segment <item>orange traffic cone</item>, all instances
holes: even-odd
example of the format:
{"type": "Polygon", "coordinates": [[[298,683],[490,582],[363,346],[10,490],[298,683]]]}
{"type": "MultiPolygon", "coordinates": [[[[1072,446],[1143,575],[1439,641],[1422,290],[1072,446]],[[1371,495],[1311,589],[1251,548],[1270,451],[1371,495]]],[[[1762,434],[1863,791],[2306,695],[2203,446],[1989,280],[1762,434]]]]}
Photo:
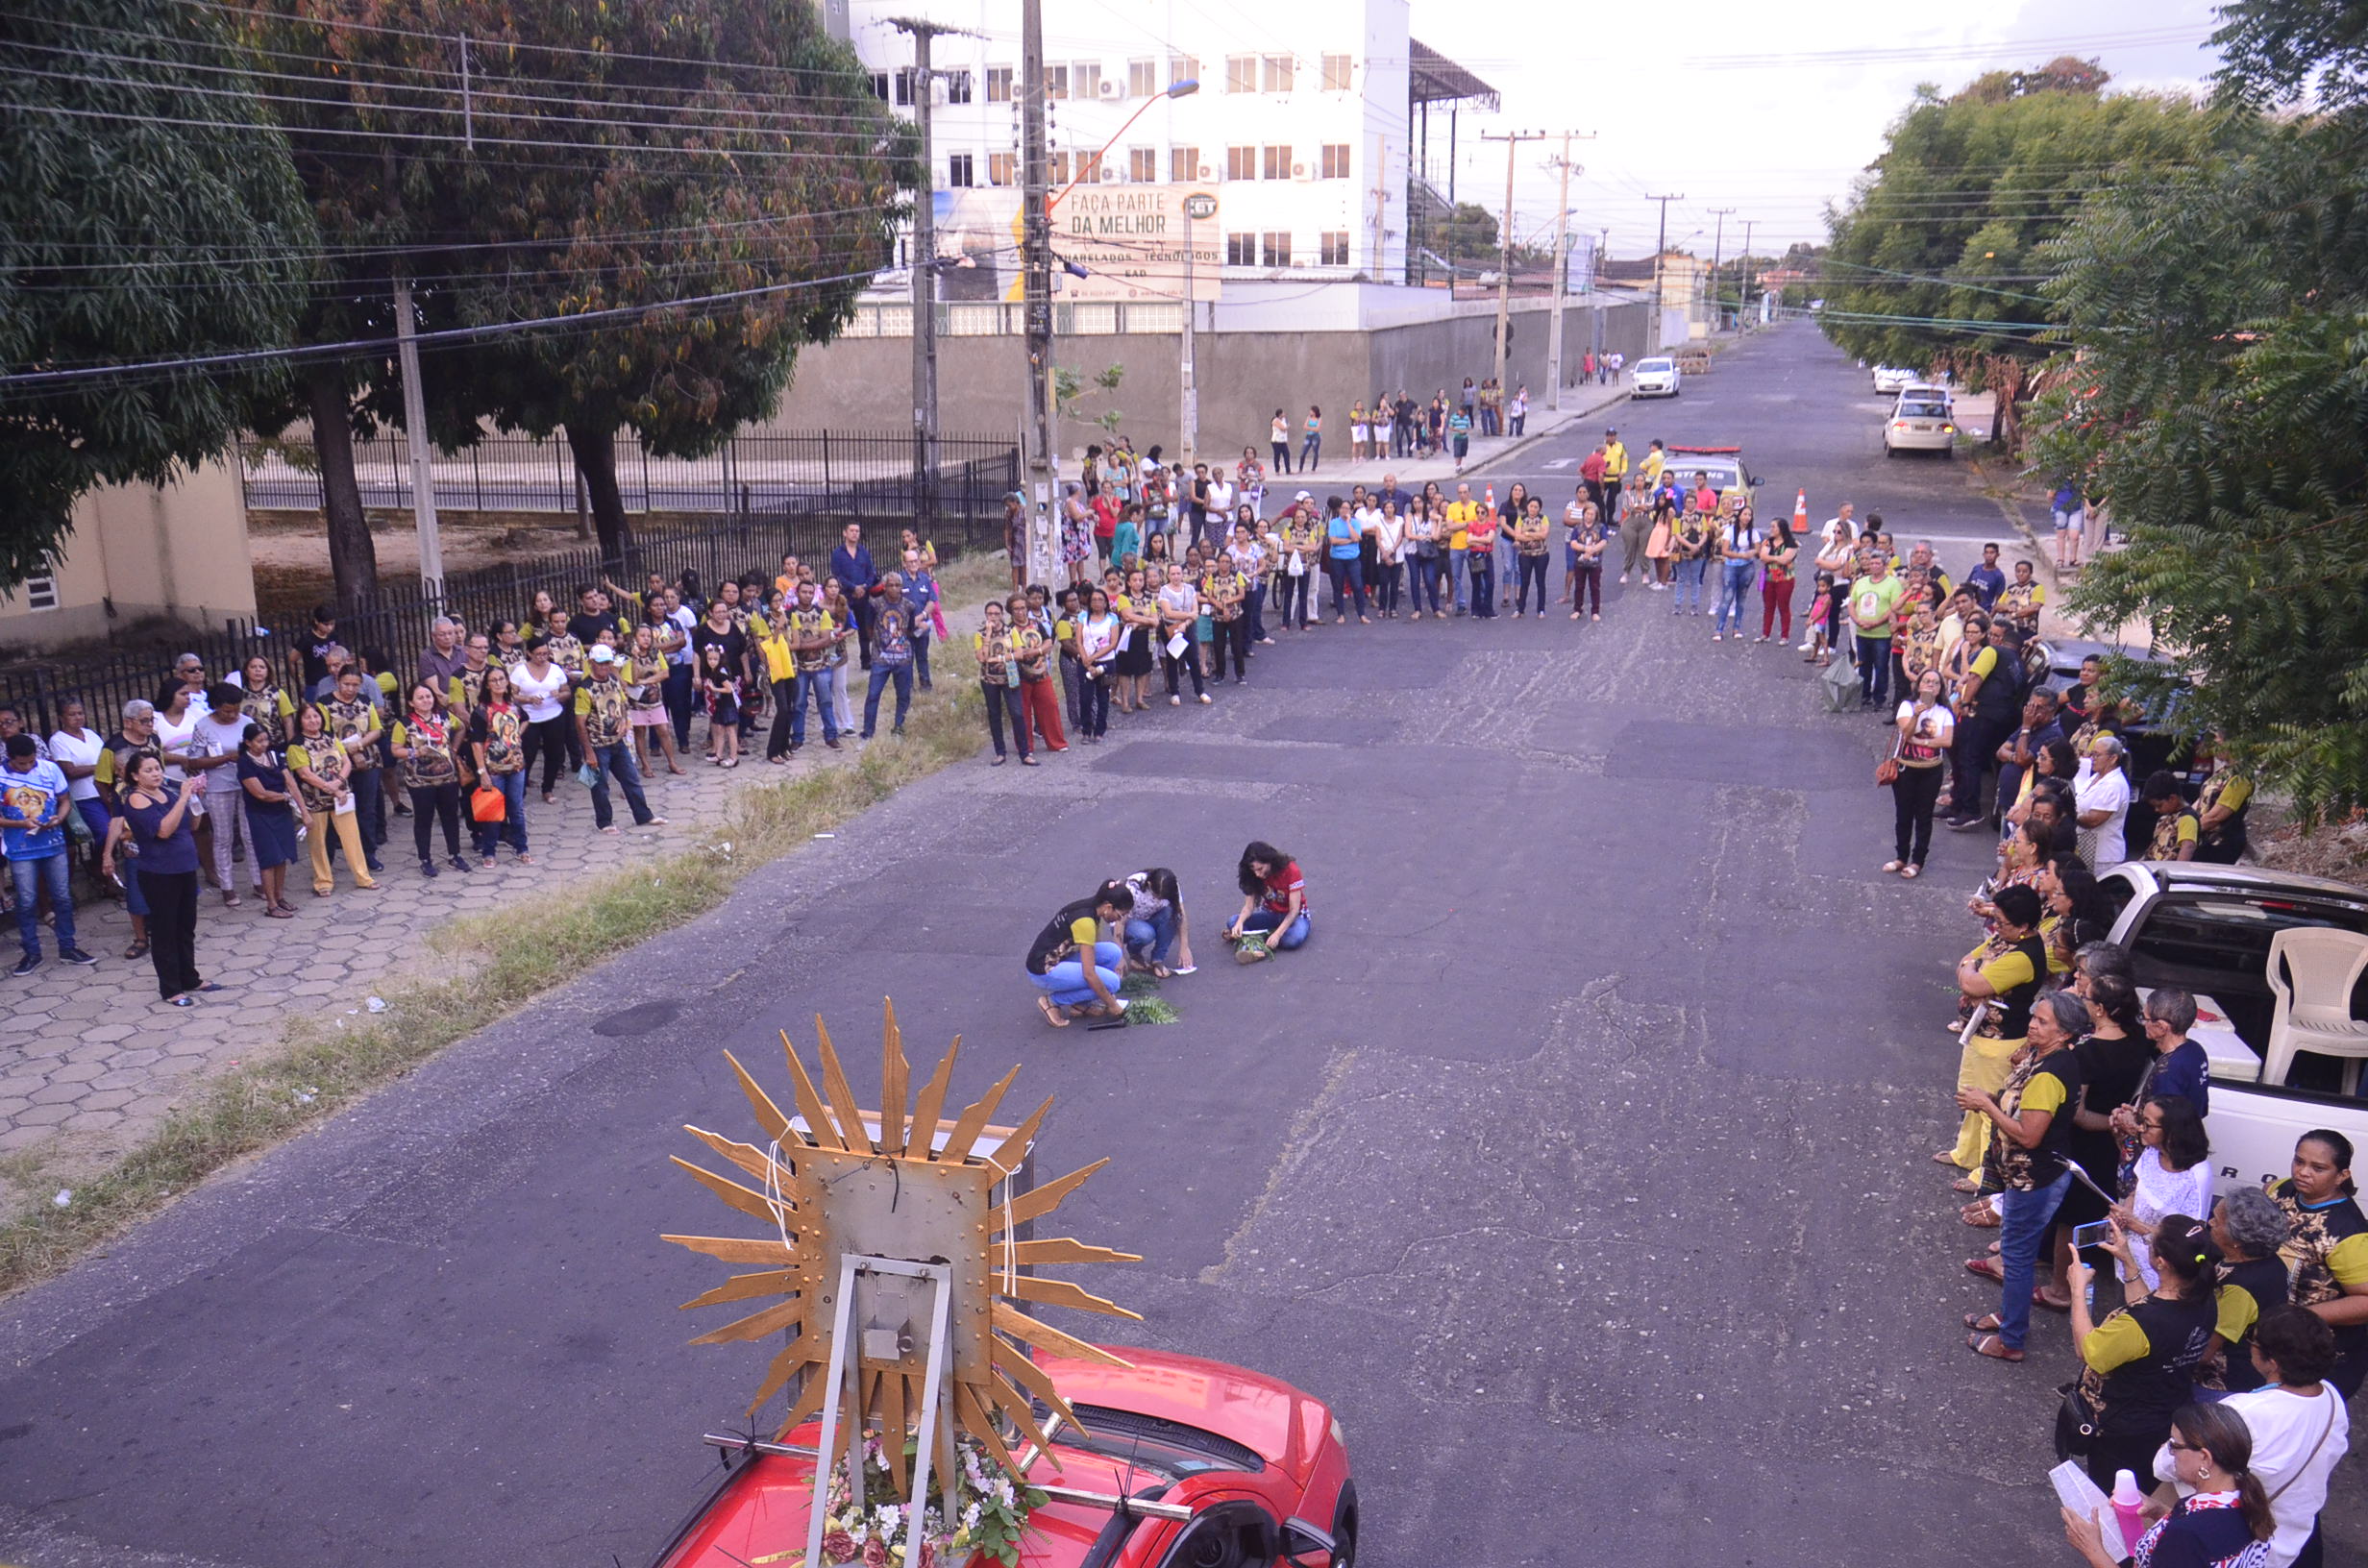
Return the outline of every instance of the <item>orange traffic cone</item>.
{"type": "Polygon", "coordinates": [[[1494,511],[1496,505],[1493,496],[1492,482],[1484,486],[1484,503],[1491,512],[1494,511]]]}
{"type": "Polygon", "coordinates": [[[1796,504],[1792,519],[1793,528],[1796,536],[1805,534],[1808,527],[1809,515],[1805,498],[1805,489],[1796,493],[1796,504]]]}

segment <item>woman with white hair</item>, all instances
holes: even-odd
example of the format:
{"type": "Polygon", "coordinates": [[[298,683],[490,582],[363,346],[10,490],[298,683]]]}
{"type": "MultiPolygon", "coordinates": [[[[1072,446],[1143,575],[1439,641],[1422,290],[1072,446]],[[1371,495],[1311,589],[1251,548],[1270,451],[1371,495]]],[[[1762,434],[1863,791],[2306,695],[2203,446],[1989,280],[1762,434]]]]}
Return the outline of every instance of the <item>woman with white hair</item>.
{"type": "Polygon", "coordinates": [[[2079,833],[2078,847],[2084,861],[2100,872],[2127,858],[2125,829],[2132,796],[2123,743],[2111,734],[2099,734],[2080,766],[2074,787],[2079,833]]]}

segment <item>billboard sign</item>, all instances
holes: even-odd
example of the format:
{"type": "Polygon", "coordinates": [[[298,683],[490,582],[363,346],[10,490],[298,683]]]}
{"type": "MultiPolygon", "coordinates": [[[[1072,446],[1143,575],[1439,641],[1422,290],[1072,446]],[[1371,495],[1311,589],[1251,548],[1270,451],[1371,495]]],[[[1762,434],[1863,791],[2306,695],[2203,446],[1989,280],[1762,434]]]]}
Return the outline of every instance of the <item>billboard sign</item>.
{"type": "MultiPolygon", "coordinates": [[[[1053,207],[1051,231],[1056,298],[1069,302],[1129,301],[1167,303],[1181,301],[1188,292],[1202,303],[1219,299],[1225,253],[1217,193],[1199,186],[1111,183],[1076,185],[1053,207]],[[1085,269],[1083,278],[1068,270],[1069,263],[1085,269]]],[[[941,298],[1023,301],[1021,192],[1009,186],[943,190],[933,193],[939,255],[965,258],[967,265],[941,273],[941,298]]]]}

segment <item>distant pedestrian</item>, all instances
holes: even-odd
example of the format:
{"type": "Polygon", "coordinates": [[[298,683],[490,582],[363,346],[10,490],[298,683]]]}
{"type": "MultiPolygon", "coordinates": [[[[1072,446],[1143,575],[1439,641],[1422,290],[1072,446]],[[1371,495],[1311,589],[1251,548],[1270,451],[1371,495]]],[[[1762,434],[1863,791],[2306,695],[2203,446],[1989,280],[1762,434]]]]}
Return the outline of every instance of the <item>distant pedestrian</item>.
{"type": "Polygon", "coordinates": [[[851,523],[842,529],[842,544],[831,551],[828,574],[837,579],[852,612],[857,634],[861,668],[870,669],[872,654],[871,590],[879,577],[872,556],[863,544],[860,526],[851,523]]]}
{"type": "Polygon", "coordinates": [[[1290,421],[1285,409],[1278,407],[1274,412],[1270,427],[1270,448],[1272,460],[1272,472],[1277,475],[1291,474],[1292,433],[1290,421]]]}
{"type": "MultiPolygon", "coordinates": [[[[654,815],[645,801],[629,738],[629,700],[616,675],[615,654],[604,646],[597,646],[588,657],[590,676],[575,698],[574,720],[586,768],[593,774],[591,788],[596,826],[602,834],[616,835],[608,783],[612,775],[621,789],[637,826],[665,825],[666,819],[654,815]]],[[[711,674],[714,665],[703,669],[703,681],[711,674]]]]}
{"type": "Polygon", "coordinates": [[[1467,408],[1459,407],[1447,418],[1447,435],[1452,451],[1456,473],[1461,473],[1468,455],[1472,428],[1472,413],[1467,408]]]}
{"type": "Polygon", "coordinates": [[[1518,388],[1508,406],[1512,436],[1517,438],[1524,434],[1529,404],[1528,388],[1524,385],[1518,388]]]}
{"type": "Polygon", "coordinates": [[[1763,627],[1758,642],[1768,643],[1772,633],[1780,644],[1788,643],[1792,614],[1793,572],[1800,550],[1788,522],[1780,513],[1771,532],[1763,539],[1760,551],[1763,627]],[[1781,631],[1776,627],[1781,617],[1781,631]]]}
{"type": "Polygon", "coordinates": [[[1311,404],[1303,423],[1303,436],[1300,453],[1300,472],[1313,473],[1319,465],[1323,429],[1323,421],[1320,406],[1311,404]]]}
{"type": "Polygon", "coordinates": [[[2080,487],[2073,479],[2065,478],[2059,482],[2051,498],[2056,564],[2060,570],[2077,570],[2080,564],[2080,552],[2084,518],[2080,487]]]}

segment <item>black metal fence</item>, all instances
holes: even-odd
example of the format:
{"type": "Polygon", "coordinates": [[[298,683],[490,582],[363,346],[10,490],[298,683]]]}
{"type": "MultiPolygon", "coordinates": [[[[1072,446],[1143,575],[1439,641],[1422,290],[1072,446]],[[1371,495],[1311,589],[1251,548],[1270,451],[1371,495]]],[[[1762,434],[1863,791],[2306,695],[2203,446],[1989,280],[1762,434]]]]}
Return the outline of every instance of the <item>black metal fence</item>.
{"type": "MultiPolygon", "coordinates": [[[[641,513],[762,513],[785,508],[865,519],[911,518],[926,497],[917,479],[925,466],[911,435],[826,431],[740,434],[708,458],[653,458],[629,433],[615,438],[615,471],[626,510],[641,513]]],[[[576,463],[567,442],[494,432],[457,454],[433,454],[432,464],[438,506],[455,510],[575,512],[579,505],[576,463]]],[[[250,508],[313,510],[325,505],[315,456],[309,444],[249,440],[240,445],[246,502],[250,508]]],[[[1008,477],[990,501],[1017,485],[1018,452],[1011,438],[942,434],[935,442],[935,467],[944,483],[958,492],[974,478],[990,486],[1008,477]]],[[[404,437],[390,431],[354,446],[358,487],[364,506],[401,509],[411,505],[411,469],[404,437]]],[[[958,495],[943,502],[950,511],[969,509],[958,495]]]]}
{"type": "MultiPolygon", "coordinates": [[[[831,435],[833,454],[885,443],[904,453],[903,470],[837,478],[836,505],[820,505],[821,491],[760,507],[637,522],[629,552],[609,559],[594,545],[449,574],[439,584],[406,582],[339,608],[338,640],[362,657],[369,669],[410,674],[437,614],[456,616],[473,631],[526,618],[539,591],[572,609],[578,589],[606,580],[638,591],[654,572],[676,583],[690,576],[704,594],[724,580],[754,574],[770,583],[786,553],[823,568],[848,522],[857,523],[881,568],[890,565],[903,527],[915,527],[949,563],[974,550],[1000,551],[1004,543],[1002,497],[1021,486],[1020,453],[1010,444],[941,466],[925,484],[915,475],[908,440],[831,435]]],[[[289,653],[309,631],[310,602],[265,603],[255,620],[230,619],[220,630],[179,633],[169,649],[110,649],[0,666],[0,699],[17,708],[40,735],[54,730],[68,698],[85,701],[87,725],[104,733],[115,729],[125,701],[156,698],[169,683],[176,654],[195,651],[214,681],[259,653],[272,661],[276,679],[290,680],[289,653]]]]}

